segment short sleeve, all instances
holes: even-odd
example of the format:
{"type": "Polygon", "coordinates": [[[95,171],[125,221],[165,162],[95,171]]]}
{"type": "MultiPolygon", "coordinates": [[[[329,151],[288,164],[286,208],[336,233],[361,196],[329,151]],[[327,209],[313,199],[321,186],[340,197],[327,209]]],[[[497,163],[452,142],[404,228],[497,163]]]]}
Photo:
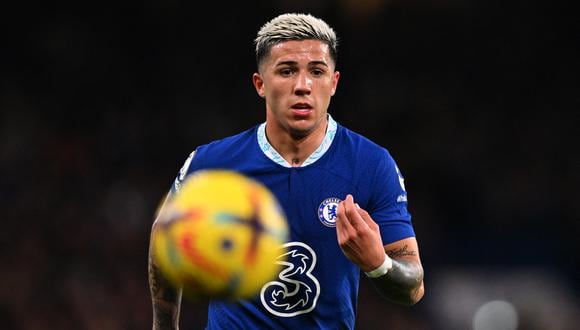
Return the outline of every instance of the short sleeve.
{"type": "Polygon", "coordinates": [[[411,220],[411,215],[408,211],[407,193],[405,187],[404,178],[400,170],[392,156],[385,149],[383,155],[377,163],[376,173],[373,177],[373,185],[368,210],[374,220],[378,223],[384,244],[388,244],[402,239],[415,236],[411,220]]]}
{"type": "Polygon", "coordinates": [[[190,172],[190,170],[191,164],[195,156],[197,150],[193,150],[183,164],[176,177],[171,188],[171,193],[175,193],[179,191],[183,182],[187,176],[190,172]]]}

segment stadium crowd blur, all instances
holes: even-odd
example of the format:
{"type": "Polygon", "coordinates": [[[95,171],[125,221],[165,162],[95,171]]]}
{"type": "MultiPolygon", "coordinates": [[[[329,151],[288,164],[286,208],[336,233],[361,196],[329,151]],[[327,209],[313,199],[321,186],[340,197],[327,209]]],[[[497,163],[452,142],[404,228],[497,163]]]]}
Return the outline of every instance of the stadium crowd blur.
{"type": "MultiPolygon", "coordinates": [[[[203,10],[195,2],[154,0],[123,7],[104,4],[46,11],[6,10],[0,14],[4,22],[15,21],[4,37],[0,59],[0,208],[2,212],[0,316],[2,329],[148,329],[152,322],[146,270],[149,232],[155,210],[189,152],[197,145],[246,129],[264,119],[264,109],[250,82],[254,70],[253,37],[263,21],[283,11],[310,12],[328,20],[340,37],[338,68],[343,74],[330,110],[336,120],[389,148],[403,172],[426,273],[426,296],[415,308],[400,308],[380,299],[363,278],[357,324],[360,329],[495,329],[572,329],[580,320],[580,271],[577,258],[580,228],[578,127],[577,112],[579,108],[577,29],[575,14],[544,2],[355,0],[331,1],[282,0],[230,5],[208,2],[203,10]]],[[[182,313],[182,329],[200,328],[206,319],[203,302],[185,302],[182,313]]]]}

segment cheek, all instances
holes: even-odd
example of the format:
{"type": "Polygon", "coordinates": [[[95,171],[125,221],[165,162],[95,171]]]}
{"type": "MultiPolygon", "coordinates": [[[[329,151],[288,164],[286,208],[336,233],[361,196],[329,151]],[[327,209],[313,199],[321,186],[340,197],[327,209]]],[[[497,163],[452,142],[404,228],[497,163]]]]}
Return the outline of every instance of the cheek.
{"type": "Polygon", "coordinates": [[[333,96],[335,92],[335,85],[330,81],[322,85],[320,85],[320,87],[317,91],[317,95],[322,99],[324,99],[329,98],[333,96]]]}
{"type": "Polygon", "coordinates": [[[279,89],[273,89],[271,88],[266,90],[266,99],[270,109],[272,111],[277,114],[279,111],[278,109],[282,108],[283,98],[283,92],[279,89]]]}
{"type": "Polygon", "coordinates": [[[284,88],[281,87],[283,86],[274,85],[273,87],[272,84],[268,90],[267,89],[266,95],[274,102],[276,102],[286,94],[284,88]]]}

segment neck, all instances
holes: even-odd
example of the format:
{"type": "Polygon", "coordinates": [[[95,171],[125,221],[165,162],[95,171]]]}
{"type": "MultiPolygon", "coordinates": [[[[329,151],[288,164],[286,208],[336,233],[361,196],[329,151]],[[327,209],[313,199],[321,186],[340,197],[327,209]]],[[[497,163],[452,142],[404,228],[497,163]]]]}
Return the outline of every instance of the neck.
{"type": "Polygon", "coordinates": [[[321,144],[325,136],[328,123],[326,117],[313,131],[303,135],[292,134],[292,133],[273,124],[267,122],[266,127],[266,136],[271,146],[290,164],[295,167],[300,166],[321,144]]]}

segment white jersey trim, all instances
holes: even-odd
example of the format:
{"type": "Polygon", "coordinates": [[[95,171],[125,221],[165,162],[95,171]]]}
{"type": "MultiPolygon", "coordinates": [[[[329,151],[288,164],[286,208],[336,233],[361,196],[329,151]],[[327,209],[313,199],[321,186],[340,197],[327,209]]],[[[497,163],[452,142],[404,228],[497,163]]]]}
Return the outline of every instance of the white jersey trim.
{"type": "MultiPolygon", "coordinates": [[[[324,139],[317,149],[305,160],[301,166],[302,167],[312,164],[322,157],[330,147],[336,134],[337,128],[337,123],[328,113],[328,127],[324,139]]],[[[263,153],[271,160],[280,165],[289,168],[293,166],[285,160],[270,144],[267,139],[265,131],[266,123],[264,122],[258,127],[257,136],[258,143],[263,153]]]]}

